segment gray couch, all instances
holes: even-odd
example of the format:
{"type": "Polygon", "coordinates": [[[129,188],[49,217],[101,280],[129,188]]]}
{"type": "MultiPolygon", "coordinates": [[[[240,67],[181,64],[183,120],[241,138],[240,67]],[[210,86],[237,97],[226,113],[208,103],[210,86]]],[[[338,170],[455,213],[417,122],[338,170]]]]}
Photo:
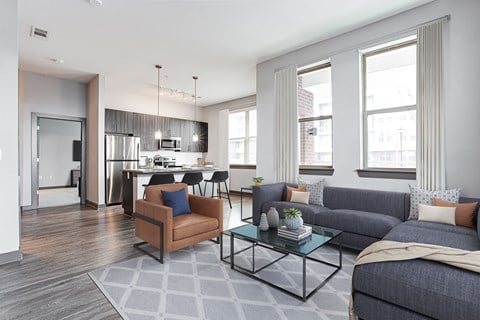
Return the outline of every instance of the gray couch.
{"type": "MultiPolygon", "coordinates": [[[[419,242],[475,251],[480,250],[480,220],[477,212],[477,230],[468,228],[422,221],[405,221],[408,216],[410,202],[408,193],[386,192],[344,188],[325,187],[324,196],[324,207],[295,204],[283,201],[285,194],[285,184],[273,184],[254,188],[253,195],[254,224],[259,221],[259,212],[263,212],[271,206],[281,209],[293,206],[305,211],[304,221],[345,230],[341,242],[353,248],[361,249],[370,243],[380,239],[404,242],[419,242]]],[[[353,276],[354,302],[356,311],[360,319],[371,320],[461,319],[480,319],[480,274],[431,261],[416,259],[408,261],[386,262],[361,265],[355,268],[353,276]]],[[[460,202],[480,202],[480,199],[461,198],[460,202]]]]}
{"type": "Polygon", "coordinates": [[[339,240],[345,246],[355,249],[360,250],[381,239],[395,226],[406,220],[409,213],[409,203],[406,193],[367,190],[347,188],[325,187],[323,200],[324,206],[302,204],[284,201],[286,197],[286,183],[277,183],[253,187],[253,223],[258,225],[261,212],[267,212],[270,207],[275,207],[283,218],[283,209],[293,207],[297,208],[302,211],[302,217],[306,223],[315,224],[338,229],[344,231],[339,240]]]}

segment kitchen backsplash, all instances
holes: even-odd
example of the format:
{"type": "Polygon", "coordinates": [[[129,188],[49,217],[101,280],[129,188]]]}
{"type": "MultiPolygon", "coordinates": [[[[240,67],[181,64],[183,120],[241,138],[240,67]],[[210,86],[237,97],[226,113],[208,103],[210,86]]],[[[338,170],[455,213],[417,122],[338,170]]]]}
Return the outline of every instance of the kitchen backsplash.
{"type": "Polygon", "coordinates": [[[165,150],[160,150],[156,151],[141,151],[140,154],[141,156],[145,156],[153,158],[155,155],[166,156],[170,157],[172,156],[176,158],[176,165],[185,165],[183,164],[189,165],[196,164],[197,162],[197,158],[201,158],[207,155],[200,152],[177,152],[165,150]]]}

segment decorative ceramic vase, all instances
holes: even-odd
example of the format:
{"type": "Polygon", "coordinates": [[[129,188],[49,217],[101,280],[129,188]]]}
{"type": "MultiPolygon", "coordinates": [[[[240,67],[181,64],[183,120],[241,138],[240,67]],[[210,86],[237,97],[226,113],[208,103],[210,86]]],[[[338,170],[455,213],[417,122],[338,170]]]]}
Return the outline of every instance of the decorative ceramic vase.
{"type": "Polygon", "coordinates": [[[255,186],[260,186],[261,184],[261,182],[255,182],[255,186]]]}
{"type": "Polygon", "coordinates": [[[285,224],[287,228],[288,229],[293,230],[298,228],[303,225],[303,219],[300,217],[296,217],[294,218],[286,218],[285,220],[285,224]]]}
{"type": "Polygon", "coordinates": [[[271,207],[267,213],[267,218],[268,224],[270,228],[278,228],[279,224],[279,214],[275,208],[273,207],[271,207]]]}
{"type": "Polygon", "coordinates": [[[269,226],[266,214],[264,213],[262,213],[261,216],[259,226],[260,231],[267,231],[269,228],[269,226]]]}

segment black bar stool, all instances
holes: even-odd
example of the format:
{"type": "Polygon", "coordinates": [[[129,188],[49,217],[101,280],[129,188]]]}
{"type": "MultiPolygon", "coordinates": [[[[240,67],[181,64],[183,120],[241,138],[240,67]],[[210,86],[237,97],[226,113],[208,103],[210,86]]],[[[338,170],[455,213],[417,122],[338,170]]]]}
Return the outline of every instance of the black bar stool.
{"type": "Polygon", "coordinates": [[[188,172],[184,174],[184,175],[181,182],[187,184],[188,186],[192,186],[194,196],[195,194],[195,185],[198,185],[200,195],[203,195],[200,183],[201,182],[203,181],[203,176],[202,172],[188,172]]]}
{"type": "Polygon", "coordinates": [[[229,176],[228,171],[215,171],[212,176],[211,179],[205,179],[204,195],[206,195],[206,190],[208,182],[212,183],[212,193],[211,198],[217,197],[220,198],[228,199],[230,207],[231,209],[232,207],[228,188],[226,182],[229,176]],[[227,197],[222,197],[222,195],[220,185],[223,181],[224,184],[226,189],[227,197]],[[214,186],[216,182],[217,184],[217,191],[218,195],[214,197],[214,186]]]}
{"type": "MultiPolygon", "coordinates": [[[[150,179],[148,184],[144,184],[141,186],[145,187],[152,186],[152,185],[169,184],[173,184],[175,183],[175,179],[173,174],[153,174],[150,179]]],[[[144,191],[143,198],[145,198],[145,189],[144,191]]]]}

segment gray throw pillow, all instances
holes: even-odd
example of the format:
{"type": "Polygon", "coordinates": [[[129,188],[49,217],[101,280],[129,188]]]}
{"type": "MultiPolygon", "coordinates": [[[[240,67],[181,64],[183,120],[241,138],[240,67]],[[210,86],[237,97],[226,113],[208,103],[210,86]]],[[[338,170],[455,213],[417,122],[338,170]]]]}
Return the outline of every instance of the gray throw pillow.
{"type": "Polygon", "coordinates": [[[322,180],[315,182],[309,182],[299,179],[298,180],[298,186],[301,187],[305,187],[307,192],[311,193],[310,194],[309,200],[309,204],[314,204],[322,206],[324,206],[323,202],[324,180],[323,178],[322,180]]]}
{"type": "Polygon", "coordinates": [[[435,198],[439,199],[453,203],[458,203],[460,196],[460,189],[455,189],[435,191],[430,191],[410,186],[409,184],[410,192],[410,211],[409,220],[417,220],[418,218],[419,204],[429,205],[433,205],[433,199],[435,198]]]}

